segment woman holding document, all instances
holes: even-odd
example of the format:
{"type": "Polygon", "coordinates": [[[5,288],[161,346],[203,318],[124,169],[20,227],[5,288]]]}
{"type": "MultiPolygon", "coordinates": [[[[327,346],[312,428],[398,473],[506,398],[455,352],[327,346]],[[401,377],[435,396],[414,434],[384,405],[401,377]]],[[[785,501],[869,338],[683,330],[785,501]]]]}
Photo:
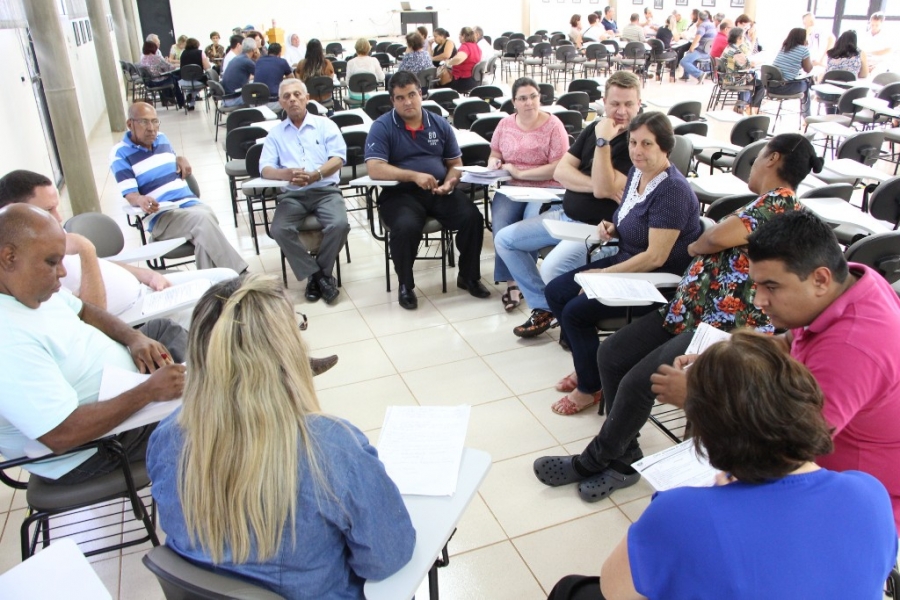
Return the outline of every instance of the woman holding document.
{"type": "MultiPolygon", "coordinates": [[[[532,78],[523,77],[515,81],[512,87],[512,97],[516,112],[500,121],[491,138],[491,153],[488,168],[506,170],[512,178],[507,185],[527,187],[557,187],[561,185],[552,178],[555,168],[568,149],[569,144],[567,132],[558,118],[541,110],[540,93],[537,83],[532,78]]],[[[527,218],[538,215],[543,202],[521,202],[509,199],[500,187],[493,197],[491,209],[492,215],[492,230],[494,237],[503,228],[527,218]]],[[[522,302],[522,295],[508,268],[500,256],[495,254],[494,282],[507,282],[507,291],[500,297],[506,311],[513,311],[522,302]]]]}
{"type": "Polygon", "coordinates": [[[305,347],[297,327],[294,308],[276,279],[252,275],[214,285],[200,300],[194,312],[188,347],[188,368],[183,407],[158,425],[149,442],[147,465],[168,546],[192,562],[250,580],[288,598],[362,598],[365,579],[383,579],[397,571],[411,558],[416,536],[399,492],[365,436],[349,423],[320,413],[305,347]]]}
{"type": "Polygon", "coordinates": [[[667,116],[660,112],[646,112],[633,119],[629,126],[629,153],[634,165],[629,174],[622,201],[613,216],[613,222],[603,221],[598,225],[598,235],[604,243],[617,237],[619,251],[556,278],[548,284],[545,293],[550,309],[562,327],[561,342],[565,341],[572,350],[575,372],[557,383],[557,390],[567,392],[566,396],[552,405],[551,410],[562,415],[572,415],[598,403],[601,397],[601,383],[596,362],[598,342],[596,324],[602,319],[625,314],[625,307],[611,307],[586,297],[574,276],[579,273],[665,272],[681,273],[691,259],[686,248],[700,236],[699,203],[687,181],[677,168],[669,163],[668,156],[674,147],[674,134],[667,116]]]}
{"type": "Polygon", "coordinates": [[[682,487],[659,492],[604,563],[599,577],[567,576],[550,593],[550,600],[635,600],[643,598],[747,599],[768,598],[882,598],[883,585],[896,559],[898,544],[888,492],[876,478],[858,471],[833,472],[816,466],[814,459],[833,450],[829,427],[821,413],[825,398],[812,374],[800,363],[791,358],[781,342],[750,332],[737,332],[728,340],[709,347],[688,370],[685,412],[693,427],[693,442],[698,452],[707,456],[710,464],[721,471],[713,487],[682,487]]]}
{"type": "Polygon", "coordinates": [[[704,232],[687,250],[693,258],[669,304],[634,321],[604,340],[595,356],[608,415],[599,432],[579,456],[543,456],[534,462],[534,471],[539,480],[550,486],[578,483],[578,493],[584,501],[593,502],[601,500],[616,490],[636,483],[640,477],[629,465],[643,456],[638,441],[640,430],[648,420],[654,401],[649,379],[661,364],[669,365],[686,350],[701,323],[726,331],[745,326],[766,334],[775,331],[764,312],[754,306],[755,288],[749,277],[749,265],[745,248],[749,234],[775,215],[801,208],[794,191],[811,170],[821,171],[822,161],[808,140],[798,134],[782,134],[771,139],[752,167],[748,185],[759,197],[704,232]]]}

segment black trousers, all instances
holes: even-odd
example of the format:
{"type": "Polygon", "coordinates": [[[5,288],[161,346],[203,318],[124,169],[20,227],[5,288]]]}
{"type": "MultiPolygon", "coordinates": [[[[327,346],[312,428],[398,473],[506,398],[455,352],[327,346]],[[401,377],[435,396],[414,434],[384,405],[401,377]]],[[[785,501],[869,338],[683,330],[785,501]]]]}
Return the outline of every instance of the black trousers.
{"type": "Polygon", "coordinates": [[[562,578],[554,587],[548,596],[548,600],[605,600],[600,588],[600,578],[596,576],[569,575],[562,578]]]}
{"type": "Polygon", "coordinates": [[[427,217],[433,217],[446,228],[457,231],[455,238],[459,254],[459,275],[466,280],[480,280],[480,256],[484,233],[483,217],[473,202],[458,189],[447,195],[437,195],[416,186],[404,186],[383,189],[379,198],[379,209],[382,220],[390,231],[390,250],[399,282],[410,290],[414,288],[413,266],[427,217]]]}
{"type": "Polygon", "coordinates": [[[640,430],[649,418],[654,401],[654,396],[651,391],[650,376],[663,364],[672,364],[675,358],[684,354],[693,336],[691,332],[674,336],[662,327],[663,317],[658,310],[654,310],[611,335],[600,346],[597,352],[597,361],[608,415],[599,433],[589,444],[578,459],[586,469],[598,473],[605,469],[612,460],[620,460],[628,465],[639,457],[638,437],[640,430]]]}

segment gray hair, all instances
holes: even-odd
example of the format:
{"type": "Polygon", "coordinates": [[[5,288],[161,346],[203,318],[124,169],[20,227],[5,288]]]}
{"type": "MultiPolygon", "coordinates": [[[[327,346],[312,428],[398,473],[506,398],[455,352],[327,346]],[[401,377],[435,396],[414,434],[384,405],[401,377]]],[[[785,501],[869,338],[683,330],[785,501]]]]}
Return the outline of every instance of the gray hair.
{"type": "Polygon", "coordinates": [[[250,54],[258,48],[256,42],[253,38],[249,37],[243,40],[242,45],[242,54],[250,54]]]}
{"type": "Polygon", "coordinates": [[[474,27],[473,28],[474,32],[480,37],[478,38],[483,38],[484,34],[483,30],[480,26],[476,26],[474,27]]]}
{"type": "Polygon", "coordinates": [[[305,84],[301,80],[297,79],[283,79],[279,85],[278,95],[280,97],[283,90],[288,86],[295,85],[299,85],[304,93],[308,93],[308,90],[305,84]]]}

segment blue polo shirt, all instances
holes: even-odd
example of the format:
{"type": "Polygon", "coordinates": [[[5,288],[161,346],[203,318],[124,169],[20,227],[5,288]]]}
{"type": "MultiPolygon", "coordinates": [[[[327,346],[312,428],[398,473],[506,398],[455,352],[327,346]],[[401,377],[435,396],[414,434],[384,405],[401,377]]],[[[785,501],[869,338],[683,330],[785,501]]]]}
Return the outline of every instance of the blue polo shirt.
{"type": "Polygon", "coordinates": [[[453,129],[446,120],[423,109],[423,129],[415,132],[408,130],[404,120],[393,109],[377,119],[371,126],[366,142],[365,160],[380,160],[402,169],[431,174],[436,180],[443,181],[447,172],[445,161],[462,157],[453,129]]]}
{"type": "Polygon", "coordinates": [[[222,76],[221,82],[226,94],[231,94],[236,92],[250,81],[250,76],[254,75],[256,68],[256,63],[245,54],[238,55],[229,63],[229,67],[222,76]]]}
{"type": "MultiPolygon", "coordinates": [[[[265,140],[259,164],[261,173],[265,167],[303,169],[309,172],[317,170],[331,157],[339,157],[346,163],[346,144],[338,126],[328,118],[308,113],[298,129],[290,119],[286,119],[270,131],[265,140]]],[[[336,185],[340,182],[340,170],[305,187],[287,185],[286,189],[293,191],[336,185]]]]}
{"type": "MultiPolygon", "coordinates": [[[[160,203],[194,199],[183,203],[179,207],[184,208],[195,205],[198,201],[185,181],[177,171],[176,154],[165,134],[159,133],[150,150],[133,142],[131,138],[131,132],[126,132],[123,140],[112,149],[110,155],[110,168],[116,180],[119,191],[122,196],[136,192],[153,198],[160,203]]],[[[147,229],[152,230],[153,224],[157,217],[153,216],[147,229]]]]}
{"type": "Polygon", "coordinates": [[[268,86],[272,97],[277,97],[279,87],[285,76],[291,74],[292,70],[287,61],[279,56],[270,56],[268,55],[259,57],[255,65],[254,81],[258,83],[263,83],[268,86]]]}
{"type": "Polygon", "coordinates": [[[617,31],[618,29],[616,22],[603,17],[601,23],[606,31],[617,31]]]}

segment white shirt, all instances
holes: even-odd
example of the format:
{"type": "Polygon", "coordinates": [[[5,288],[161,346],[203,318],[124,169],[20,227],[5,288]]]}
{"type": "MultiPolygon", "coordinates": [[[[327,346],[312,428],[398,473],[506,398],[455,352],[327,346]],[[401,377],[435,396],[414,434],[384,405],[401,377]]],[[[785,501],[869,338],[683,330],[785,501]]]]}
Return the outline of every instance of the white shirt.
{"type": "Polygon", "coordinates": [[[482,38],[476,43],[482,53],[481,61],[486,61],[492,57],[496,52],[490,43],[486,39],[482,38]]]}
{"type": "MultiPolygon", "coordinates": [[[[120,265],[104,259],[99,259],[98,261],[107,299],[107,312],[117,316],[120,315],[133,305],[144,293],[144,286],[138,281],[136,277],[120,265]]],[[[63,258],[63,263],[67,271],[67,276],[60,280],[64,288],[77,296],[81,295],[82,270],[80,257],[76,255],[68,255],[63,258]]]]}
{"type": "Polygon", "coordinates": [[[231,60],[237,56],[236,54],[229,50],[225,55],[222,65],[222,69],[221,74],[225,74],[224,73],[227,67],[231,60]]]}

